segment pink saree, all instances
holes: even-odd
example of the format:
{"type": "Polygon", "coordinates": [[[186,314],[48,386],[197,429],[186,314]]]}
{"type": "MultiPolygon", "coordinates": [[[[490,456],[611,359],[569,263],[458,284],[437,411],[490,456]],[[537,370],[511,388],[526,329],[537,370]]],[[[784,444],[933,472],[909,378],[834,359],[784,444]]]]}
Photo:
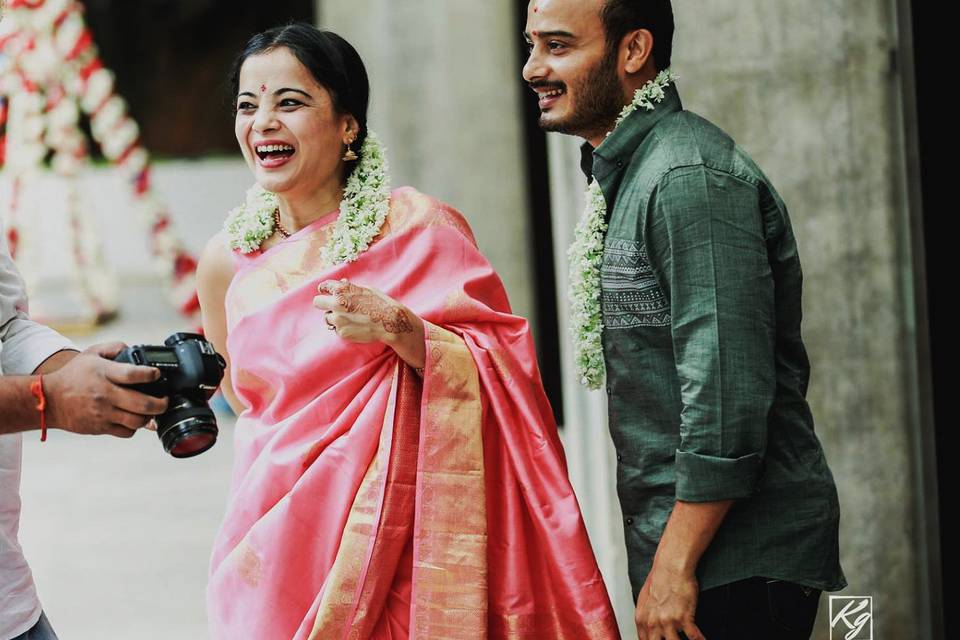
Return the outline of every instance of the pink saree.
{"type": "Polygon", "coordinates": [[[266,251],[239,257],[240,266],[226,296],[233,389],[248,408],[238,418],[235,436],[235,465],[227,513],[215,542],[208,591],[209,622],[212,638],[257,640],[369,638],[466,639],[619,639],[613,612],[569,480],[552,413],[542,387],[528,324],[512,314],[500,280],[476,246],[466,221],[450,207],[406,187],[393,192],[389,217],[379,238],[356,262],[328,270],[319,266],[320,250],[332,231],[333,215],[320,220],[266,251]],[[321,312],[311,305],[319,281],[342,278],[375,288],[402,302],[426,321],[427,362],[422,380],[384,344],[350,344],[326,329],[321,312]]]}

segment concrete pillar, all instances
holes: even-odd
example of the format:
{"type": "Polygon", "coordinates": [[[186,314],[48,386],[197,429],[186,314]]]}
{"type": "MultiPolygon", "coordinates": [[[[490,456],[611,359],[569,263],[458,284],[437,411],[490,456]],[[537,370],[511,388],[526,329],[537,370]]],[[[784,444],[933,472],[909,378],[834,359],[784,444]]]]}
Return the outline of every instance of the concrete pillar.
{"type": "Polygon", "coordinates": [[[515,13],[511,0],[478,2],[367,0],[328,0],[318,2],[320,25],[341,34],[357,48],[368,69],[372,86],[370,124],[388,146],[394,186],[409,184],[452,204],[468,218],[482,250],[502,277],[516,313],[534,320],[534,282],[520,114],[520,84],[517,66],[517,47],[521,41],[513,21],[515,13]]]}

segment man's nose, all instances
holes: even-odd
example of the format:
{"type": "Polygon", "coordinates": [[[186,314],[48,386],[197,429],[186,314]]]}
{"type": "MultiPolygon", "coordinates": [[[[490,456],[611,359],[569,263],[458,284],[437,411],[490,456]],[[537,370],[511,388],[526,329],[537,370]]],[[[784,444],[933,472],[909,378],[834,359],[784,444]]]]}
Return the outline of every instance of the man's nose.
{"type": "Polygon", "coordinates": [[[542,57],[533,48],[530,52],[522,70],[522,75],[525,81],[529,83],[537,79],[543,78],[546,74],[542,61],[542,57]]]}

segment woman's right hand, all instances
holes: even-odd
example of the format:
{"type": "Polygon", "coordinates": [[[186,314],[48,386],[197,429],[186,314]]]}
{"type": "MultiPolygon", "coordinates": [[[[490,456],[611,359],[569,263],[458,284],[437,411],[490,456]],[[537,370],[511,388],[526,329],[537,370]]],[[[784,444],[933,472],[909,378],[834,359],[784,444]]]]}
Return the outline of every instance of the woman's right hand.
{"type": "Polygon", "coordinates": [[[355,284],[345,280],[338,281],[328,280],[319,284],[317,288],[318,294],[312,303],[324,313],[324,323],[342,339],[352,342],[364,344],[376,341],[380,341],[393,348],[404,361],[414,368],[424,367],[425,353],[423,322],[418,316],[394,299],[373,288],[355,284]]]}

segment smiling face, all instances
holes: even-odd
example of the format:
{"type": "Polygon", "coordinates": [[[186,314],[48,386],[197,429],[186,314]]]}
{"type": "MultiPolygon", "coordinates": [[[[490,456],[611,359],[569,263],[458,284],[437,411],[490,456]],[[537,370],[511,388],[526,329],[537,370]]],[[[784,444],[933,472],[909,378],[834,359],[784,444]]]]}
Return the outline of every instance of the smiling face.
{"type": "Polygon", "coordinates": [[[311,74],[287,48],[283,47],[245,59],[241,68],[236,108],[235,133],[243,154],[258,183],[266,190],[283,195],[305,197],[334,181],[342,181],[344,144],[356,137],[357,124],[351,115],[338,113],[329,92],[317,83],[311,74]]]}
{"type": "Polygon", "coordinates": [[[534,0],[529,3],[525,35],[530,51],[528,60],[523,69],[523,77],[539,96],[540,126],[545,130],[577,135],[589,140],[601,137],[612,128],[618,114],[629,100],[618,73],[618,53],[608,49],[600,13],[605,0],[534,0]]]}

